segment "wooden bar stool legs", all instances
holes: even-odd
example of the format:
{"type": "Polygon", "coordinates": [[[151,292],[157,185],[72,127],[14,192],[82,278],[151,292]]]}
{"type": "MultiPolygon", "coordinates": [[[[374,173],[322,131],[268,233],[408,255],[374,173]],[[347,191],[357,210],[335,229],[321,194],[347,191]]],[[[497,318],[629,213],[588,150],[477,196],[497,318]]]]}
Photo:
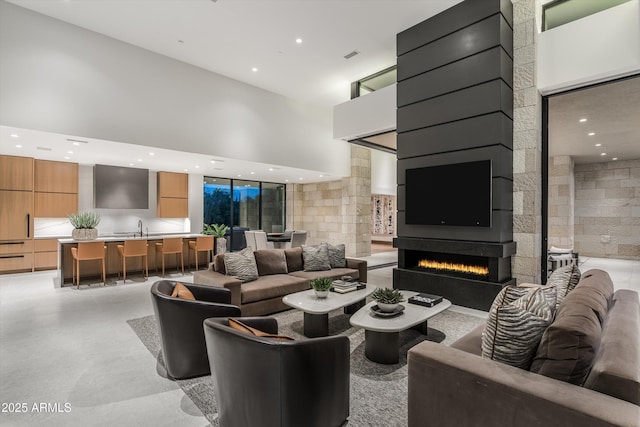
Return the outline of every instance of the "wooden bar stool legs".
{"type": "Polygon", "coordinates": [[[195,259],[196,270],[198,270],[198,252],[205,251],[207,252],[207,260],[209,260],[209,251],[213,255],[213,250],[214,240],[213,236],[198,236],[195,241],[188,241],[189,248],[188,253],[188,262],[190,266],[190,254],[192,249],[194,251],[195,259]]]}
{"type": "Polygon", "coordinates": [[[123,283],[126,282],[127,266],[127,258],[132,257],[143,257],[144,261],[144,265],[145,279],[148,279],[148,243],[146,239],[139,240],[125,240],[123,245],[118,245],[117,247],[119,254],[119,261],[118,280],[120,276],[121,269],[123,273],[123,283]]]}
{"type": "MultiPolygon", "coordinates": [[[[164,238],[162,243],[156,243],[156,274],[158,271],[158,255],[161,255],[162,261],[162,277],[165,278],[165,255],[170,254],[175,254],[180,257],[181,266],[182,270],[182,274],[184,275],[183,238],[164,238]]],[[[176,265],[177,263],[177,258],[176,259],[176,265]]]]}

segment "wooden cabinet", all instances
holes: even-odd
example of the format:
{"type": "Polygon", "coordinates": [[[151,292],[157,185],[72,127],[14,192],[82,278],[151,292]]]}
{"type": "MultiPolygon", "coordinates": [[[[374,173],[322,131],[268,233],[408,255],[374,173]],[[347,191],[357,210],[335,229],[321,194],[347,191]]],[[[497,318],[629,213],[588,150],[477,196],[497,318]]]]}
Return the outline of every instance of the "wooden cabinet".
{"type": "Polygon", "coordinates": [[[45,270],[56,269],[58,261],[58,244],[57,239],[39,239],[34,241],[34,270],[45,270]]]}
{"type": "Polygon", "coordinates": [[[158,172],[157,177],[157,216],[160,218],[184,218],[188,217],[188,174],[165,172],[158,172]]]}
{"type": "Polygon", "coordinates": [[[78,211],[78,165],[74,163],[39,160],[35,160],[34,184],[35,192],[35,217],[41,217],[52,218],[65,217],[78,211]]]}
{"type": "Polygon", "coordinates": [[[14,191],[0,190],[0,241],[30,239],[33,237],[33,193],[26,191],[14,191]]]}
{"type": "Polygon", "coordinates": [[[34,173],[34,161],[32,158],[0,155],[0,190],[33,191],[34,173]]]}
{"type": "Polygon", "coordinates": [[[25,240],[7,241],[0,241],[0,273],[9,273],[21,271],[31,271],[33,264],[33,239],[23,239],[25,240]]]}

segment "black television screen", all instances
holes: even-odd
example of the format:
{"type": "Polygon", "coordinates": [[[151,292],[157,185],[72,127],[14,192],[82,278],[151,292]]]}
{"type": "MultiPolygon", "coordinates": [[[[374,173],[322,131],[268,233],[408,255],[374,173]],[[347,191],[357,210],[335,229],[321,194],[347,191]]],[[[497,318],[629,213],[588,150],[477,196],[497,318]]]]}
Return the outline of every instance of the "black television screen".
{"type": "Polygon", "coordinates": [[[94,202],[95,208],[123,209],[149,209],[149,171],[145,169],[132,168],[115,166],[101,165],[94,165],[94,202]]]}
{"type": "Polygon", "coordinates": [[[405,222],[409,224],[432,225],[491,227],[492,201],[491,187],[492,173],[490,160],[479,161],[411,169],[406,170],[406,185],[405,222]]]}

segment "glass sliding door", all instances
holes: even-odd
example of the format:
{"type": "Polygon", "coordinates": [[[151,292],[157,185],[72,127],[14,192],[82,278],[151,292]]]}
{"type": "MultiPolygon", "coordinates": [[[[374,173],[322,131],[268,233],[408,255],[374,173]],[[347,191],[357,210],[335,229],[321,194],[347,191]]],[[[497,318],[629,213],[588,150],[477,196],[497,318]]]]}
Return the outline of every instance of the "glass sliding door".
{"type": "Polygon", "coordinates": [[[204,177],[204,201],[203,205],[204,211],[204,216],[203,220],[204,224],[222,224],[231,225],[231,179],[204,177]]]}
{"type": "Polygon", "coordinates": [[[269,183],[262,183],[261,224],[261,228],[267,232],[284,232],[285,226],[285,184],[269,183]]]}
{"type": "Polygon", "coordinates": [[[260,183],[253,181],[233,180],[233,225],[249,229],[260,229],[260,183]]]}

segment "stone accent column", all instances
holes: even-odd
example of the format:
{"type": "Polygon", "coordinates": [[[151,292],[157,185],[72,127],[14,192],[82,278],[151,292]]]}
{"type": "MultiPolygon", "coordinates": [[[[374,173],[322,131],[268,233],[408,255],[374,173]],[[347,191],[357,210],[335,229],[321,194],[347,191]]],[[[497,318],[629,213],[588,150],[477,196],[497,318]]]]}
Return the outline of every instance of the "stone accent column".
{"type": "Polygon", "coordinates": [[[575,195],[574,162],[571,156],[557,156],[549,159],[548,202],[548,245],[565,248],[574,248],[574,217],[575,195]]]}
{"type": "Polygon", "coordinates": [[[369,256],[371,252],[371,176],[371,150],[351,144],[351,176],[342,180],[342,208],[341,212],[342,222],[341,232],[345,239],[347,255],[357,257],[369,256]]]}
{"type": "Polygon", "coordinates": [[[540,283],[541,269],[541,178],[542,174],[541,159],[541,98],[537,89],[536,66],[536,42],[537,36],[536,9],[541,7],[538,0],[512,0],[514,23],[514,129],[513,176],[514,180],[513,209],[513,217],[514,239],[517,243],[517,254],[512,259],[512,273],[519,283],[527,282],[540,283]]]}

